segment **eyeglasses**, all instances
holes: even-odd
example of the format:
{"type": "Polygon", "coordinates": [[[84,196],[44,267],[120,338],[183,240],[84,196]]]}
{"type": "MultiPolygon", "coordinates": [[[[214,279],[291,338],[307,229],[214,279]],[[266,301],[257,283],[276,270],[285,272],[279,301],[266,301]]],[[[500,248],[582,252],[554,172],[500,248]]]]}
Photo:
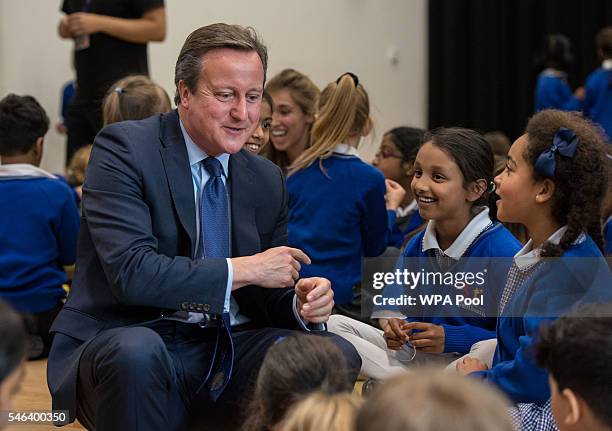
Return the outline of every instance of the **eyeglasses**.
{"type": "Polygon", "coordinates": [[[385,149],[381,150],[380,150],[375,154],[375,158],[380,159],[394,158],[403,159],[403,155],[394,153],[392,151],[385,149]]]}

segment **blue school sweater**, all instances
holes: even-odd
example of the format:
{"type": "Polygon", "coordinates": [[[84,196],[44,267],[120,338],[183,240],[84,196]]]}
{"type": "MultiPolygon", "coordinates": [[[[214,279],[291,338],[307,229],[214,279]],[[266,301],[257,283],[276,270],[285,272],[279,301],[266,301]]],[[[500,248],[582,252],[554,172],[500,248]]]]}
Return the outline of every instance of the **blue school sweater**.
{"type": "Polygon", "coordinates": [[[318,276],[328,278],[331,282],[334,293],[334,301],[338,304],[347,304],[352,302],[352,287],[361,283],[361,258],[380,255],[385,249],[387,242],[387,215],[384,197],[386,189],[384,177],[378,170],[362,161],[356,156],[335,154],[331,157],[324,160],[323,165],[327,175],[322,172],[318,162],[290,176],[287,182],[289,201],[289,213],[288,232],[289,244],[304,251],[312,260],[311,265],[302,265],[300,277],[318,276]]]}
{"type": "Polygon", "coordinates": [[[486,371],[472,373],[473,376],[483,378],[494,384],[516,403],[545,403],[551,396],[545,370],[537,367],[533,359],[533,346],[540,326],[543,322],[555,319],[581,303],[612,301],[612,275],[608,266],[597,246],[590,237],[586,236],[585,240],[570,247],[560,259],[546,261],[536,271],[515,293],[508,303],[497,324],[497,345],[492,368],[486,371]]]}
{"type": "Polygon", "coordinates": [[[19,312],[43,312],[55,307],[65,295],[62,285],[69,280],[62,267],[75,263],[76,246],[79,227],[79,215],[71,189],[61,180],[42,177],[2,177],[0,182],[0,297],[7,301],[19,312]]]}
{"type": "Polygon", "coordinates": [[[590,118],[593,121],[601,125],[607,135],[608,142],[612,142],[612,69],[607,69],[599,68],[588,76],[585,88],[585,97],[583,111],[585,116],[590,118]]]}
{"type": "Polygon", "coordinates": [[[534,108],[535,112],[545,109],[557,109],[567,111],[581,110],[581,103],[579,99],[575,98],[566,80],[559,75],[559,72],[555,73],[549,73],[545,71],[539,75],[536,86],[535,97],[535,104],[534,108]]]}
{"type": "MultiPolygon", "coordinates": [[[[468,309],[445,305],[422,307],[422,314],[413,314],[419,307],[403,308],[402,313],[409,316],[406,320],[428,322],[443,326],[445,331],[445,352],[467,353],[473,344],[482,340],[495,338],[496,310],[499,296],[504,287],[503,283],[512,261],[511,258],[522,248],[520,243],[501,223],[495,222],[478,235],[465,252],[461,260],[448,271],[455,272],[470,272],[474,273],[488,269],[486,284],[480,291],[484,296],[484,306],[468,309]]],[[[423,268],[430,270],[436,268],[434,250],[423,251],[423,241],[425,230],[413,238],[406,247],[403,254],[404,261],[401,265],[414,271],[423,268]]],[[[455,287],[448,288],[435,285],[420,286],[418,294],[448,293],[452,295],[460,293],[468,297],[474,297],[476,287],[467,287],[458,292],[455,287]]]]}
{"type": "Polygon", "coordinates": [[[405,226],[401,230],[397,222],[398,218],[396,212],[392,210],[387,210],[389,233],[388,242],[387,246],[392,247],[401,248],[406,235],[419,227],[424,221],[421,217],[418,210],[414,211],[409,217],[405,226]]]}

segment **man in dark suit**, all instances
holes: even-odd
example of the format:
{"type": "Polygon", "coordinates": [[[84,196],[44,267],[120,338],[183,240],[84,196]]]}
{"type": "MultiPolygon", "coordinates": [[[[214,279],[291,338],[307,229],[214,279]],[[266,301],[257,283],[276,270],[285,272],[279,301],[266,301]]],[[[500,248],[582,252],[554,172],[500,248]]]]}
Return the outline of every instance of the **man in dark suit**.
{"type": "MultiPolygon", "coordinates": [[[[314,278],[297,280],[301,264],[309,264],[309,259],[302,251],[286,246],[287,196],[282,171],[270,162],[240,150],[258,123],[268,53],[252,29],[217,23],[194,31],[187,39],[178,58],[175,73],[177,111],[140,121],[117,123],[103,129],[95,140],[83,193],[83,213],[75,277],[69,299],[53,325],[55,339],[49,359],[48,378],[54,409],[67,409],[87,427],[102,430],[181,430],[196,413],[203,418],[198,426],[227,430],[238,422],[244,406],[240,403],[253,381],[268,346],[294,330],[320,329],[333,308],[333,294],[328,279],[314,278]]],[[[329,335],[345,354],[356,375],[361,362],[354,348],[339,338],[329,335]]]]}

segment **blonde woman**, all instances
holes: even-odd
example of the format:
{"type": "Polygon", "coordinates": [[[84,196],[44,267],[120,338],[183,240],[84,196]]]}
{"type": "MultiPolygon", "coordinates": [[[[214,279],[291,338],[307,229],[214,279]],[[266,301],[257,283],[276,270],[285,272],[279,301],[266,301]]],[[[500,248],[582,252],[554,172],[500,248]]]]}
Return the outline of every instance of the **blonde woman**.
{"type": "Polygon", "coordinates": [[[285,69],[269,81],[266,86],[266,91],[272,96],[274,107],[272,119],[270,139],[272,144],[267,147],[264,155],[269,159],[286,171],[289,165],[295,161],[310,144],[310,133],[315,117],[320,90],[305,74],[293,69],[285,69]]]}

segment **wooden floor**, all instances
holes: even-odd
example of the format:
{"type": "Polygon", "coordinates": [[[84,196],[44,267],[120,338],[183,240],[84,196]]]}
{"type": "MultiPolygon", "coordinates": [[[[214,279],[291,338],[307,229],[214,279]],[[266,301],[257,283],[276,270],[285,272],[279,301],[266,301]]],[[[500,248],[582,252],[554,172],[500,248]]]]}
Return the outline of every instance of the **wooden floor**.
{"type": "MultiPolygon", "coordinates": [[[[47,411],[51,410],[51,399],[46,382],[46,360],[39,360],[26,362],[26,373],[19,392],[14,398],[12,411],[47,411]]],[[[34,431],[53,430],[57,431],[65,429],[70,430],[78,429],[82,430],[85,429],[76,422],[61,428],[54,427],[52,424],[28,424],[10,425],[5,429],[8,431],[34,431]]]]}

